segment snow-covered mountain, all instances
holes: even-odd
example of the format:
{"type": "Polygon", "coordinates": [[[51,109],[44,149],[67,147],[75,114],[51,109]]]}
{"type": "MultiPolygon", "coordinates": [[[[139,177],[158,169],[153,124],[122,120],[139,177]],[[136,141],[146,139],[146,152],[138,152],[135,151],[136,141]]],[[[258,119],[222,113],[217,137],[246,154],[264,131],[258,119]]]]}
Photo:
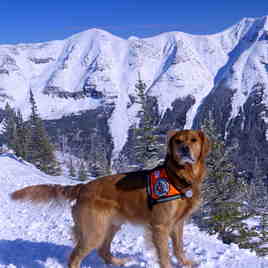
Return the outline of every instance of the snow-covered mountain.
{"type": "MultiPolygon", "coordinates": [[[[13,191],[25,186],[36,184],[49,183],[71,184],[70,180],[63,177],[54,177],[46,175],[27,162],[23,162],[8,154],[4,155],[0,155],[0,164],[1,168],[0,177],[0,195],[1,199],[0,214],[0,220],[1,224],[0,233],[0,268],[60,268],[67,267],[67,260],[73,246],[70,229],[73,224],[70,211],[70,204],[65,205],[61,204],[57,206],[47,205],[34,205],[30,203],[18,203],[10,200],[9,195],[13,191]]],[[[255,257],[255,254],[251,253],[247,250],[241,250],[235,245],[225,245],[214,236],[210,236],[199,231],[198,228],[192,225],[187,225],[185,233],[185,245],[187,254],[200,263],[199,268],[261,268],[268,267],[268,259],[255,257]]],[[[126,256],[133,257],[133,261],[128,264],[128,267],[135,268],[143,267],[150,268],[158,268],[153,248],[148,242],[148,236],[144,235],[144,231],[140,226],[125,225],[116,236],[112,245],[112,249],[113,253],[119,256],[126,256]]],[[[83,262],[82,268],[103,268],[107,267],[95,251],[83,262]]],[[[175,257],[172,262],[176,264],[175,257]]],[[[115,268],[115,266],[109,266],[115,268]]]]}
{"type": "MultiPolygon", "coordinates": [[[[156,123],[163,133],[170,128],[184,128],[199,127],[210,109],[216,118],[219,129],[231,141],[235,138],[240,140],[240,150],[237,157],[238,164],[245,169],[252,170],[256,161],[268,175],[268,16],[258,18],[246,18],[223,32],[211,35],[192,35],[181,32],[171,32],[148,38],[131,37],[127,40],[121,39],[105,31],[93,29],[77,34],[65,40],[34,44],[0,45],[0,107],[4,107],[7,101],[12,105],[21,109],[26,117],[30,112],[28,102],[30,87],[34,93],[41,116],[45,119],[54,120],[53,124],[62,125],[60,120],[65,116],[86,114],[89,122],[92,117],[102,119],[102,135],[112,141],[110,148],[110,157],[115,160],[127,146],[130,127],[137,121],[136,116],[139,106],[132,101],[135,94],[135,85],[139,73],[147,85],[147,92],[152,98],[152,112],[157,118],[156,123]],[[259,151],[252,156],[254,150],[259,151]]],[[[96,125],[89,123],[91,131],[96,125]]],[[[80,129],[81,124],[76,128],[80,129]]]]}

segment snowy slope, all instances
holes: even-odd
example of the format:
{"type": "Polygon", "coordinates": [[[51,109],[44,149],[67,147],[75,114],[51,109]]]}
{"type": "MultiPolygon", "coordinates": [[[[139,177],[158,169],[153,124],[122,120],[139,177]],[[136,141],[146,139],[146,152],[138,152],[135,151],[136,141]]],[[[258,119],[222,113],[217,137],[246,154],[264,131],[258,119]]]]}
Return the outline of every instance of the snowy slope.
{"type": "MultiPolygon", "coordinates": [[[[229,88],[237,90],[232,100],[232,107],[231,118],[235,117],[241,107],[246,101],[255,83],[261,82],[267,85],[268,60],[267,51],[268,27],[267,17],[253,19],[245,18],[235,25],[220,33],[211,35],[192,35],[181,32],[169,32],[154,37],[142,39],[133,36],[127,40],[121,39],[105,31],[94,29],[79,33],[65,40],[34,44],[0,45],[0,108],[4,106],[7,101],[12,105],[21,109],[26,117],[30,111],[28,106],[29,88],[33,90],[42,117],[48,119],[60,118],[64,115],[97,108],[99,105],[111,104],[114,108],[109,120],[109,125],[114,145],[113,158],[117,156],[126,142],[129,128],[136,119],[137,105],[131,102],[131,96],[135,95],[135,86],[139,71],[148,88],[148,93],[157,98],[160,116],[163,116],[167,109],[171,109],[174,101],[189,96],[194,97],[194,103],[187,112],[185,128],[190,128],[201,104],[206,96],[219,84],[227,83],[229,88]],[[85,98],[80,97],[86,89],[88,93],[85,98]]],[[[267,91],[263,102],[268,106],[267,91]]]]}
{"type": "MultiPolygon", "coordinates": [[[[23,204],[9,201],[9,193],[23,186],[44,183],[54,183],[71,184],[69,180],[63,177],[52,177],[44,174],[28,163],[23,163],[7,156],[0,155],[0,164],[1,168],[0,177],[0,195],[1,199],[0,212],[0,220],[1,224],[0,233],[0,268],[61,268],[66,267],[66,261],[72,247],[71,237],[69,230],[72,223],[69,206],[65,206],[61,205],[57,206],[33,206],[29,203],[23,204]]],[[[268,259],[261,259],[245,250],[240,250],[234,245],[224,245],[213,236],[209,236],[200,232],[195,226],[187,225],[185,235],[185,243],[187,254],[200,262],[199,268],[240,268],[244,267],[251,268],[261,268],[268,267],[268,259]]],[[[158,266],[155,261],[154,251],[149,243],[145,242],[143,229],[137,226],[125,225],[115,238],[113,244],[113,253],[120,256],[134,256],[134,261],[128,265],[134,268],[142,267],[157,268],[158,266]]],[[[81,266],[85,268],[102,267],[107,267],[94,251],[81,266]]],[[[174,266],[177,263],[173,257],[174,266]]]]}

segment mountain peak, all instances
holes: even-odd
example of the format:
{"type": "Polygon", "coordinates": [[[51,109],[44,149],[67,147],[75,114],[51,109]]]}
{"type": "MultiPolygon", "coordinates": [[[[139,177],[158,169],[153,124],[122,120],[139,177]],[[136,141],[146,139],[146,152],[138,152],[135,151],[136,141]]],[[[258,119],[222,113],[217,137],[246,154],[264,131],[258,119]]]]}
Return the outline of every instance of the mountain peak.
{"type": "Polygon", "coordinates": [[[77,33],[66,39],[74,39],[82,37],[83,38],[88,37],[92,37],[96,38],[98,37],[102,38],[106,38],[122,40],[123,39],[111,33],[102,29],[96,28],[91,28],[82,32],[77,33]]]}
{"type": "Polygon", "coordinates": [[[263,26],[264,30],[268,31],[268,15],[263,17],[262,16],[264,27],[263,26]]]}

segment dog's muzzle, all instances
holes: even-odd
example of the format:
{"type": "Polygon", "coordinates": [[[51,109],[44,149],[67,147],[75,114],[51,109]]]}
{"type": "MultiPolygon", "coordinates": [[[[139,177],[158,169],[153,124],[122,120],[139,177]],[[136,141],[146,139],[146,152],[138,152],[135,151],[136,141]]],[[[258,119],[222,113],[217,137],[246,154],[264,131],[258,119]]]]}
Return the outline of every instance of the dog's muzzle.
{"type": "Polygon", "coordinates": [[[187,163],[191,164],[195,163],[195,159],[192,157],[189,147],[187,145],[183,145],[178,148],[177,153],[180,159],[180,162],[183,164],[187,163]]]}

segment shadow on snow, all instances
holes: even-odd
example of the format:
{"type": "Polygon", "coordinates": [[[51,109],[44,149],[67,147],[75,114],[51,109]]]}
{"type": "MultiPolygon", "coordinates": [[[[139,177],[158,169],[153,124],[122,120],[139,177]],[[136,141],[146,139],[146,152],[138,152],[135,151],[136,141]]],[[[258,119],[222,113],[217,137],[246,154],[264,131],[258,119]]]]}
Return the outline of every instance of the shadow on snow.
{"type": "MultiPolygon", "coordinates": [[[[49,259],[61,266],[65,268],[67,265],[68,259],[72,248],[68,246],[62,245],[57,245],[52,243],[44,242],[35,242],[19,239],[13,241],[9,240],[0,240],[0,265],[13,265],[17,268],[40,268],[49,267],[48,264],[43,264],[49,259]]],[[[96,251],[93,251],[83,262],[81,268],[91,267],[106,268],[108,267],[102,260],[98,255],[96,251]]],[[[137,265],[132,265],[128,267],[134,268],[141,267],[137,265]]],[[[119,266],[113,266],[109,265],[110,268],[116,268],[119,266]]]]}

